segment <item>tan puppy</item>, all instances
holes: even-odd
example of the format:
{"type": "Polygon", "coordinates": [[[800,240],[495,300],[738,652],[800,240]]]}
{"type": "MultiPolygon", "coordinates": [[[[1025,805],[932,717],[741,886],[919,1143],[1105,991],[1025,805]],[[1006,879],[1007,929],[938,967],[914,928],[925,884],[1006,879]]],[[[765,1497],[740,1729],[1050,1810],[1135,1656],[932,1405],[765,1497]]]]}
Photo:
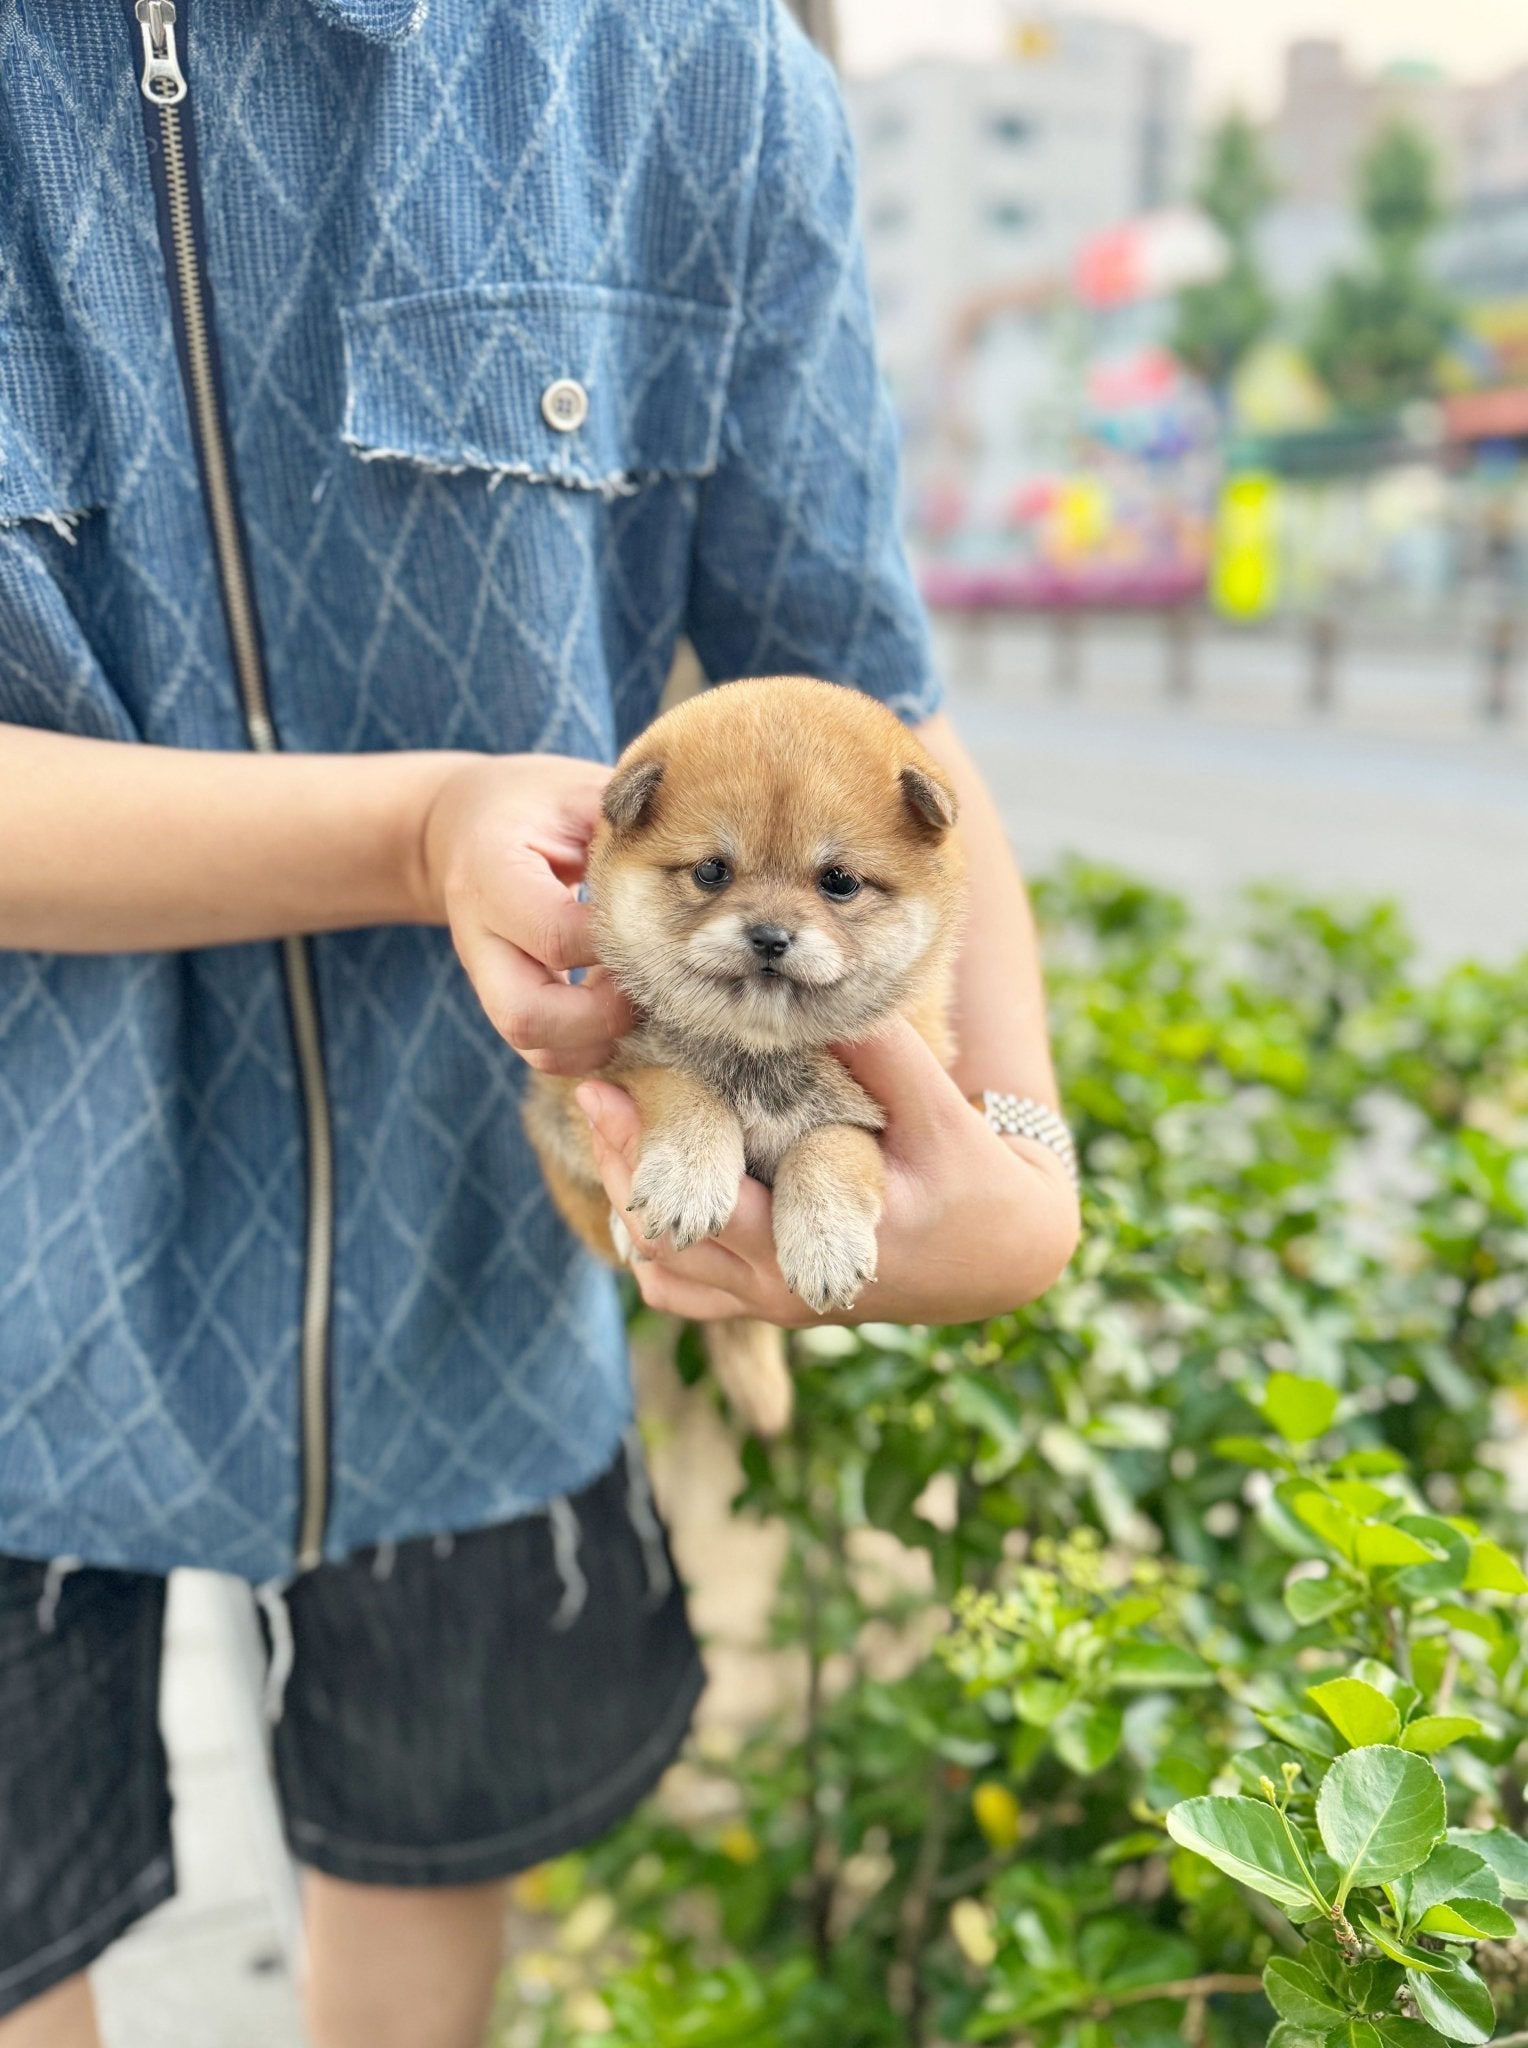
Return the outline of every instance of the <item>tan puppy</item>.
{"type": "MultiPolygon", "coordinates": [[[[863,693],[803,678],[779,678],[714,687],[668,711],[624,752],[606,789],[588,870],[597,954],[637,1007],[639,1022],[601,1073],[635,1097],[644,1127],[630,1210],[643,1236],[685,1248],[724,1229],[746,1172],[772,1188],[775,1249],[786,1285],[816,1313],[850,1309],[876,1271],[876,1233],[883,1202],[882,1111],[826,1048],[866,1034],[893,1012],[903,1012],[942,1059],[948,1060],[950,971],[963,886],[952,791],[944,773],[893,714],[863,693]]],[[[572,1081],[536,1075],[526,1098],[525,1121],[559,1211],[589,1246],[616,1264],[632,1254],[624,1219],[609,1211],[572,1081]]],[[[710,1324],[707,1349],[729,1395],[753,1427],[770,1434],[788,1422],[792,1396],[779,1332],[757,1323],[710,1324]]]]}

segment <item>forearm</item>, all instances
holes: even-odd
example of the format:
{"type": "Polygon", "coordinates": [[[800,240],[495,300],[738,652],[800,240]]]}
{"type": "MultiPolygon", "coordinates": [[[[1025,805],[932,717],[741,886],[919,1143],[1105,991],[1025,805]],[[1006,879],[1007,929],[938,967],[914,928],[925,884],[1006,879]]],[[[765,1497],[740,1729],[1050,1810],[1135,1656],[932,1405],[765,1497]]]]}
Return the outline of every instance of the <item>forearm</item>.
{"type": "Polygon", "coordinates": [[[465,756],[427,752],[348,756],[261,755],[119,744],[0,724],[0,948],[71,952],[176,950],[385,923],[421,921],[431,916],[421,873],[420,834],[433,794],[465,756]]]}
{"type": "Polygon", "coordinates": [[[986,1088],[1012,1092],[1059,1107],[1059,1095],[1049,1046],[1043,984],[1033,918],[1026,891],[999,816],[982,776],[942,714],[918,727],[918,737],[953,780],[959,803],[958,834],[969,865],[969,892],[966,925],[956,968],[955,1016],[957,1055],[953,1071],[962,1091],[970,1094],[986,1088]]]}

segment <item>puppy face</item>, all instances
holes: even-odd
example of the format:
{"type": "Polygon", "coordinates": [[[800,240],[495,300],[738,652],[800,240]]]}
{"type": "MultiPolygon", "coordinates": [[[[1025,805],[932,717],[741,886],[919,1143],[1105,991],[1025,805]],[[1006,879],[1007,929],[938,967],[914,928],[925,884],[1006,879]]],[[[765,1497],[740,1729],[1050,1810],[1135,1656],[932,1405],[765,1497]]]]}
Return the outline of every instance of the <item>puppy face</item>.
{"type": "Polygon", "coordinates": [[[953,935],[960,890],[952,794],[942,772],[894,716],[861,693],[796,677],[714,687],[663,716],[627,751],[606,790],[605,819],[591,852],[590,877],[599,955],[643,1011],[670,1031],[761,1049],[810,1048],[859,1034],[911,998],[953,935]]]}

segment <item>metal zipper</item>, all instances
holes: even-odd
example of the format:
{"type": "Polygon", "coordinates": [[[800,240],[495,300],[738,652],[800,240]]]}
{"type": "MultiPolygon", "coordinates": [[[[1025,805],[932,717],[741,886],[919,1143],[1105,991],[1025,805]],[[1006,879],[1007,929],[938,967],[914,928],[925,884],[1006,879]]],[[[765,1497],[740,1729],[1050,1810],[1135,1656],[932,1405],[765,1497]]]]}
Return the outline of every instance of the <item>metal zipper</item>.
{"type": "MultiPolygon", "coordinates": [[[[280,751],[280,742],[271,716],[260,631],[217,374],[209,287],[200,247],[192,165],[194,146],[186,80],[176,33],[177,9],[172,0],[135,0],[133,11],[142,43],[141,93],[155,113],[149,166],[162,199],[161,234],[178,314],[181,366],[248,746],[261,755],[280,751]]],[[[306,1249],[300,1347],[301,1500],[296,1552],[300,1570],[321,1560],[330,1489],[329,1365],[334,1235],[334,1177],[332,1127],[311,950],[304,937],[290,936],[280,941],[284,978],[304,1109],[307,1161],[306,1249]]]]}

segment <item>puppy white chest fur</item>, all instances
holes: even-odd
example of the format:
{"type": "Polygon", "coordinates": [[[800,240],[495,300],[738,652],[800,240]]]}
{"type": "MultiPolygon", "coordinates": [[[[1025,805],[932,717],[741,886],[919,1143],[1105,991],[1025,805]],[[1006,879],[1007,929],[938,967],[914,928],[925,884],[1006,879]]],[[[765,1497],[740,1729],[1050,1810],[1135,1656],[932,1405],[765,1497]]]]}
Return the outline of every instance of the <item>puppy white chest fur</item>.
{"type": "Polygon", "coordinates": [[[878,1131],[884,1124],[884,1113],[834,1058],[822,1052],[784,1049],[762,1052],[723,1042],[657,1031],[648,1025],[631,1048],[637,1057],[690,1072],[727,1105],[741,1130],[747,1173],[772,1186],[781,1157],[806,1133],[824,1126],[845,1124],[878,1131]]]}

